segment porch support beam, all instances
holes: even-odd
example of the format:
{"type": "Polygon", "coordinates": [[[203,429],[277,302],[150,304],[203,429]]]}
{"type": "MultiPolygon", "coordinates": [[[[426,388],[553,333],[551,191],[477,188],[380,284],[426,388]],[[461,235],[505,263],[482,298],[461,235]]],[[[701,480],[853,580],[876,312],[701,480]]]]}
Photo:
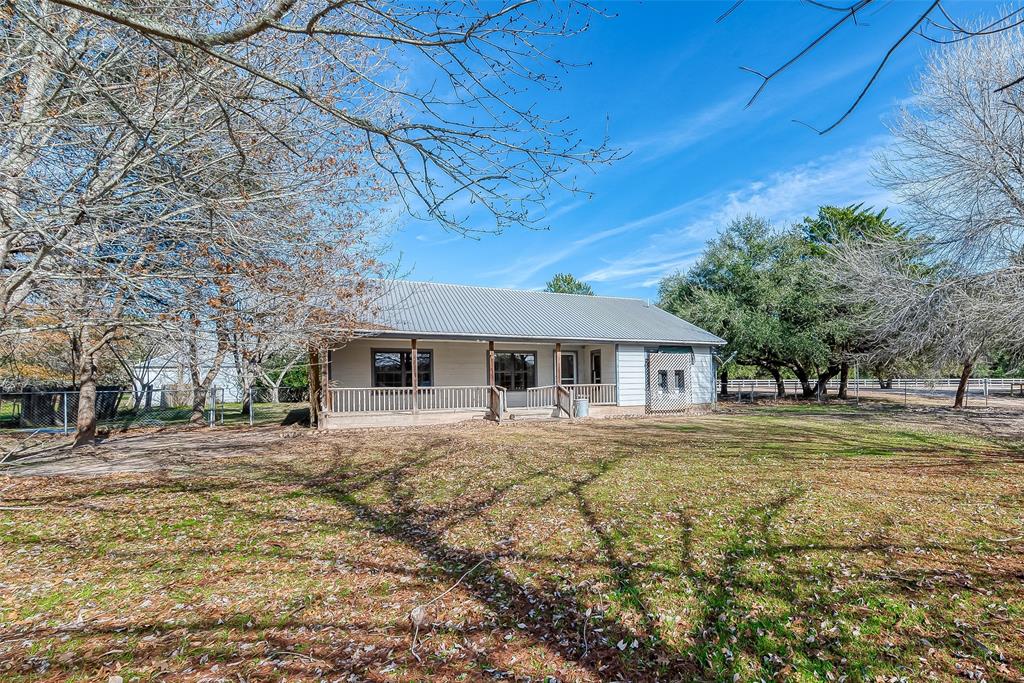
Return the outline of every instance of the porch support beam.
{"type": "Polygon", "coordinates": [[[489,393],[489,401],[491,418],[497,421],[501,419],[499,402],[496,388],[495,357],[495,342],[492,340],[488,342],[487,366],[489,393]]]}
{"type": "Polygon", "coordinates": [[[555,360],[554,364],[555,368],[555,386],[559,388],[561,387],[562,379],[562,372],[561,343],[556,341],[555,348],[555,360]]]}
{"type": "Polygon", "coordinates": [[[412,392],[412,413],[418,413],[418,387],[419,383],[418,376],[418,367],[417,338],[411,339],[411,370],[412,392]]]}
{"type": "Polygon", "coordinates": [[[494,341],[489,341],[488,346],[488,383],[492,390],[496,387],[495,381],[496,379],[495,368],[495,346],[494,341]]]}

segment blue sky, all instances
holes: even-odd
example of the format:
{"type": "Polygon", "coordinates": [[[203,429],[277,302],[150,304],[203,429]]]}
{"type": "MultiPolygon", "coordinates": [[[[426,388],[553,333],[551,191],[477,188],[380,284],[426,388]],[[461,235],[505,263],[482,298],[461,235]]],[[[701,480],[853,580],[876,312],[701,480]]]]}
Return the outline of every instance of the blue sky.
{"type": "MultiPolygon", "coordinates": [[[[874,156],[888,141],[886,124],[899,101],[907,97],[930,44],[916,38],[895,54],[885,72],[853,116],[833,132],[821,137],[793,119],[826,126],[847,108],[893,38],[925,4],[909,0],[888,3],[813,52],[809,60],[771,85],[753,107],[744,107],[760,80],[738,69],[741,65],[769,71],[802,48],[808,37],[834,20],[835,16],[801,3],[748,1],[723,23],[714,22],[731,2],[611,3],[603,7],[617,17],[595,20],[590,31],[559,44],[559,54],[570,61],[593,64],[567,74],[562,91],[549,95],[544,108],[562,113],[592,141],[608,133],[612,145],[629,154],[624,160],[577,176],[577,182],[594,196],[555,195],[550,201],[547,230],[512,228],[501,234],[471,239],[449,233],[430,223],[401,218],[387,236],[392,259],[400,259],[403,273],[412,279],[539,289],[554,272],[569,272],[591,283],[598,294],[655,298],[659,278],[678,269],[684,270],[698,257],[706,241],[732,218],[753,212],[783,226],[815,211],[818,204],[864,202],[877,207],[891,205],[891,197],[874,183],[871,172],[874,156]]],[[[994,6],[976,1],[948,4],[960,18],[992,13],[994,6]]]]}

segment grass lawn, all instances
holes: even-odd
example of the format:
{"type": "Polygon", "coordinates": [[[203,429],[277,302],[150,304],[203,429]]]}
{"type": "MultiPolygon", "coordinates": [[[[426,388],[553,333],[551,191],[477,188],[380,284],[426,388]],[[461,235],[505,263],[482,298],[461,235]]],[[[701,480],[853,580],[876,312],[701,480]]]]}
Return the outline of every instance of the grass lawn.
{"type": "Polygon", "coordinates": [[[269,443],[258,456],[225,454],[210,431],[210,453],[191,464],[188,476],[121,474],[89,479],[0,478],[0,680],[195,680],[589,680],[1022,680],[1024,668],[1024,457],[1009,439],[963,431],[936,417],[794,408],[691,417],[564,424],[532,423],[325,434],[303,433],[269,443]],[[427,602],[417,647],[412,651],[410,611],[427,602]]]}

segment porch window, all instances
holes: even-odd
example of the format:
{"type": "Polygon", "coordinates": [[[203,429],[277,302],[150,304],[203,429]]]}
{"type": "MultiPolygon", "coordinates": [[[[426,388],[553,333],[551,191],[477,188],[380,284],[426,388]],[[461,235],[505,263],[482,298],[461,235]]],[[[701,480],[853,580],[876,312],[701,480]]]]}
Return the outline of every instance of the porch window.
{"type": "MultiPolygon", "coordinates": [[[[374,387],[412,387],[412,351],[404,350],[373,351],[372,379],[374,387]]],[[[417,350],[418,385],[422,387],[432,386],[432,350],[417,350]]]]}
{"type": "Polygon", "coordinates": [[[576,384],[576,360],[577,356],[575,350],[561,353],[561,372],[560,383],[564,385],[571,385],[576,384]]]}
{"type": "Polygon", "coordinates": [[[536,354],[532,352],[495,352],[495,384],[504,388],[508,391],[524,391],[528,388],[536,387],[536,354]]]}

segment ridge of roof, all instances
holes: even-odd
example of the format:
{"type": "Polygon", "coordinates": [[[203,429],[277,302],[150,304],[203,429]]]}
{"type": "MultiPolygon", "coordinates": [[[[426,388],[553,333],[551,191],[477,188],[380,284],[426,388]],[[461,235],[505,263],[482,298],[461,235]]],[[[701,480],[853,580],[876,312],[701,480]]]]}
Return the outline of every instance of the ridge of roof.
{"type": "Polygon", "coordinates": [[[558,292],[551,292],[541,289],[526,289],[511,287],[499,287],[480,285],[456,283],[450,283],[427,280],[401,279],[394,279],[386,282],[397,283],[422,284],[436,286],[481,289],[491,291],[501,291],[514,292],[518,294],[525,293],[530,294],[596,298],[635,301],[647,304],[649,300],[638,297],[613,296],[607,295],[558,292]]]}

